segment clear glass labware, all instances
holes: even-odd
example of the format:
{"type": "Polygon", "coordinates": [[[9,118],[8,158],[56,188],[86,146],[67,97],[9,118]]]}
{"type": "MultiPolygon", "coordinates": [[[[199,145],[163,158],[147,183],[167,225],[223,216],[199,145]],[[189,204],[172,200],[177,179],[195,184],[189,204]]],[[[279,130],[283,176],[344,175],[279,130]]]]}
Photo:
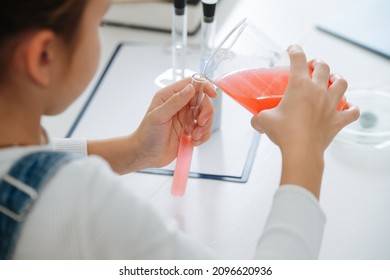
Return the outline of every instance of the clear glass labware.
{"type": "MultiPolygon", "coordinates": [[[[287,53],[270,40],[246,19],[243,19],[232,29],[213,52],[207,62],[202,72],[212,83],[247,109],[252,113],[256,114],[265,109],[269,109],[278,105],[284,94],[289,78],[289,61],[287,53]]],[[[345,98],[340,101],[337,109],[340,110],[347,105],[345,98]]],[[[308,69],[309,75],[312,70],[308,69]]]]}

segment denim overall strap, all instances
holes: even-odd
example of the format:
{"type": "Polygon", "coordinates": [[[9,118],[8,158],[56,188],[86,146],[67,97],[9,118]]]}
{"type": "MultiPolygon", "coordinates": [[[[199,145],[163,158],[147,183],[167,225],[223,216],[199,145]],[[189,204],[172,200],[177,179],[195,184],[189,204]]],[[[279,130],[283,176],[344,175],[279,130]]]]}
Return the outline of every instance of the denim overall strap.
{"type": "Polygon", "coordinates": [[[39,189],[45,184],[62,165],[79,156],[63,152],[45,151],[39,151],[27,155],[18,160],[11,168],[8,173],[1,178],[0,185],[0,259],[11,259],[18,236],[21,227],[38,196],[39,189]]]}

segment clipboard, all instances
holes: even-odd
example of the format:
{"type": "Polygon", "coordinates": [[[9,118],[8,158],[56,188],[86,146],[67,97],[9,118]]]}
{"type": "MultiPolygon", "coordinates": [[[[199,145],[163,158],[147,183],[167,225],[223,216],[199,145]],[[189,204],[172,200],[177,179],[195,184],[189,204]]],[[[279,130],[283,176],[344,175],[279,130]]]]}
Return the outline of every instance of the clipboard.
{"type": "MultiPolygon", "coordinates": [[[[66,137],[84,137],[90,139],[98,139],[126,135],[135,130],[141,121],[155,93],[159,88],[157,81],[161,74],[166,72],[171,63],[170,45],[135,43],[125,42],[119,44],[97,82],[88,99],[69,131],[66,137]]],[[[260,134],[251,127],[250,122],[252,115],[228,96],[223,96],[222,103],[221,128],[215,132],[207,143],[195,148],[189,177],[244,183],[248,180],[255,157],[260,138],[260,134]]],[[[175,165],[175,161],[162,168],[145,169],[139,172],[163,175],[172,175],[175,165]]],[[[187,65],[192,66],[195,71],[199,66],[199,50],[188,48],[187,65]]]]}

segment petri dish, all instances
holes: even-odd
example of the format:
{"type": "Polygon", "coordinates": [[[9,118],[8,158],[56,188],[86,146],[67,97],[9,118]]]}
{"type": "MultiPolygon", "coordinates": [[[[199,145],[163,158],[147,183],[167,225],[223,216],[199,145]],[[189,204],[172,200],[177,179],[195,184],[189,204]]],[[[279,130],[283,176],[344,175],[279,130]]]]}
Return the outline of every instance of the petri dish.
{"type": "Polygon", "coordinates": [[[346,97],[349,103],[356,104],[360,109],[360,116],[358,120],[348,125],[339,132],[335,139],[339,142],[355,148],[369,150],[390,150],[390,92],[381,90],[363,89],[355,89],[346,91],[346,97]]]}

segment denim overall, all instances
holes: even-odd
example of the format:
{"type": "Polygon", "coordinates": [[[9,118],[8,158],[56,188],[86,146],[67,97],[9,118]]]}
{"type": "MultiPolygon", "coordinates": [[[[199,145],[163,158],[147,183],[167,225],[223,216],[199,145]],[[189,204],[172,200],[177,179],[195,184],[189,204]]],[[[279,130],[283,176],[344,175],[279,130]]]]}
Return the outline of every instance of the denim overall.
{"type": "Polygon", "coordinates": [[[49,151],[39,151],[27,155],[18,160],[11,168],[8,173],[3,176],[0,181],[0,259],[11,259],[15,248],[20,230],[30,211],[39,195],[39,191],[55,173],[60,167],[78,156],[70,153],[49,151]]]}

